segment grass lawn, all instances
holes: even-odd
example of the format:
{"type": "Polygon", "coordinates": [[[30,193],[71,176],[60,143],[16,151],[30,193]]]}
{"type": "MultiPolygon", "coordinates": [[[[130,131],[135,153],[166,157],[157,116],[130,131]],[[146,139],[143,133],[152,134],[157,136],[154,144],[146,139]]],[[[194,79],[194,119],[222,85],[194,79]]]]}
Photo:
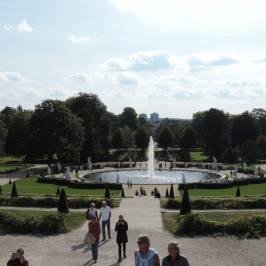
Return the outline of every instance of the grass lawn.
{"type": "MultiPolygon", "coordinates": [[[[247,212],[249,211],[237,212],[216,212],[210,211],[212,212],[200,212],[200,214],[204,216],[209,220],[219,222],[227,222],[234,219],[244,217],[248,217],[261,215],[262,216],[266,216],[266,212],[257,211],[247,212]]],[[[173,227],[176,223],[179,212],[177,213],[162,213],[162,218],[163,224],[165,229],[171,232],[172,232],[173,227]]],[[[195,211],[193,211],[193,213],[198,213],[195,211]]]]}
{"type": "MultiPolygon", "coordinates": [[[[236,187],[232,187],[234,188],[216,189],[190,189],[189,192],[189,196],[194,197],[235,197],[236,191],[236,187]]],[[[266,196],[266,183],[262,184],[252,184],[241,186],[240,187],[241,197],[246,196],[266,196]]]]}
{"type": "Polygon", "coordinates": [[[0,157],[0,163],[12,163],[10,162],[14,163],[18,163],[21,162],[21,158],[19,158],[11,156],[2,156],[4,157],[0,157]]]}
{"type": "Polygon", "coordinates": [[[16,170],[17,168],[17,166],[12,166],[0,165],[0,172],[3,172],[12,170],[16,170]]]}
{"type": "MultiPolygon", "coordinates": [[[[37,177],[31,177],[27,178],[24,178],[17,181],[16,180],[16,184],[17,190],[19,195],[39,196],[52,195],[52,196],[56,195],[57,187],[59,186],[52,184],[48,184],[38,183],[37,181],[37,177]]],[[[85,196],[103,198],[105,193],[105,189],[86,189],[70,188],[66,186],[60,186],[60,188],[64,188],[66,192],[67,196],[85,196]]],[[[10,194],[12,189],[12,185],[7,184],[2,186],[2,191],[3,195],[8,194],[10,194]]],[[[112,197],[120,197],[121,191],[119,190],[110,190],[111,196],[112,197]]]]}
{"type": "Polygon", "coordinates": [[[202,152],[200,151],[192,151],[191,153],[190,151],[191,161],[201,161],[209,159],[207,158],[209,157],[202,152]]]}
{"type": "MultiPolygon", "coordinates": [[[[78,228],[86,221],[85,216],[83,212],[71,212],[68,214],[64,216],[66,217],[64,217],[67,228],[70,231],[78,228]]],[[[8,213],[12,214],[17,215],[20,217],[26,217],[24,218],[31,216],[38,217],[52,214],[56,214],[58,212],[50,211],[45,211],[25,210],[12,210],[0,209],[0,212],[8,213]]]]}

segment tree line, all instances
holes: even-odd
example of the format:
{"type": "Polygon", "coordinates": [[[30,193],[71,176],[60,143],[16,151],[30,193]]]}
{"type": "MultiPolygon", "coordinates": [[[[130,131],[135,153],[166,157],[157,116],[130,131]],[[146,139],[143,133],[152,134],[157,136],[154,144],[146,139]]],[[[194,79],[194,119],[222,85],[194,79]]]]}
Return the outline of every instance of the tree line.
{"type": "Polygon", "coordinates": [[[148,123],[144,118],[139,118],[135,110],[127,106],[120,115],[116,115],[108,111],[96,94],[81,93],[76,96],[70,98],[65,101],[53,100],[45,100],[40,104],[36,105],[34,110],[24,110],[20,105],[16,108],[6,106],[0,113],[0,156],[5,154],[23,157],[29,162],[44,158],[51,163],[55,158],[61,162],[86,162],[89,156],[93,161],[108,160],[109,153],[111,148],[125,150],[137,148],[144,153],[149,143],[149,136],[153,135],[156,142],[167,152],[169,147],[179,148],[185,153],[193,148],[202,148],[211,160],[214,155],[219,161],[230,162],[237,162],[240,158],[249,163],[266,157],[266,109],[254,109],[250,112],[246,111],[238,115],[232,115],[221,110],[213,108],[195,113],[191,120],[180,120],[174,121],[165,119],[158,126],[148,123]]]}

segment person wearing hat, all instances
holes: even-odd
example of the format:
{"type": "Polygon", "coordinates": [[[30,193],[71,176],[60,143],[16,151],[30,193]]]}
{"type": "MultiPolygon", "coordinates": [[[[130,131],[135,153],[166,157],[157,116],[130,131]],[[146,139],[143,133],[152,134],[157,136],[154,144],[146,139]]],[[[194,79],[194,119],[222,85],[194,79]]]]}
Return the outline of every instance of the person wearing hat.
{"type": "Polygon", "coordinates": [[[122,261],[121,260],[121,254],[122,244],[123,246],[123,257],[126,258],[126,244],[128,241],[127,230],[128,232],[128,225],[126,221],[124,220],[123,215],[119,215],[119,219],[116,223],[115,228],[115,230],[117,233],[116,241],[118,245],[118,253],[119,257],[118,262],[122,261]]]}
{"type": "Polygon", "coordinates": [[[137,243],[139,248],[134,254],[135,262],[135,266],[160,266],[160,261],[159,256],[156,250],[152,248],[150,248],[150,240],[148,236],[146,235],[139,235],[137,243]]]}
{"type": "Polygon", "coordinates": [[[88,225],[89,227],[89,232],[91,236],[90,242],[91,240],[91,245],[92,255],[94,262],[97,262],[98,254],[98,245],[100,234],[100,225],[98,220],[97,220],[95,216],[91,216],[91,220],[90,220],[88,225]]]}
{"type": "Polygon", "coordinates": [[[170,242],[168,245],[168,251],[169,255],[163,258],[162,265],[163,266],[189,266],[189,264],[188,260],[184,257],[180,255],[180,248],[177,242],[170,242]]]}
{"type": "Polygon", "coordinates": [[[91,217],[94,216],[95,216],[98,221],[98,214],[96,208],[95,209],[95,204],[92,202],[90,205],[90,206],[86,212],[86,218],[89,220],[91,220],[91,217]]]}

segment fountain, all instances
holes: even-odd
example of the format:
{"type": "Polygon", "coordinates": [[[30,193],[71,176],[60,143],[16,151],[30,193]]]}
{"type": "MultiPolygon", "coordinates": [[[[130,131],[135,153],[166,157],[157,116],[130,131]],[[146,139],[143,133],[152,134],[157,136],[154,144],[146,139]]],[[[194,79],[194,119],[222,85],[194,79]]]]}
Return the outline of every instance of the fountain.
{"type": "Polygon", "coordinates": [[[148,159],[147,176],[150,177],[154,177],[154,145],[152,136],[150,136],[149,144],[148,149],[147,155],[148,159]]]}

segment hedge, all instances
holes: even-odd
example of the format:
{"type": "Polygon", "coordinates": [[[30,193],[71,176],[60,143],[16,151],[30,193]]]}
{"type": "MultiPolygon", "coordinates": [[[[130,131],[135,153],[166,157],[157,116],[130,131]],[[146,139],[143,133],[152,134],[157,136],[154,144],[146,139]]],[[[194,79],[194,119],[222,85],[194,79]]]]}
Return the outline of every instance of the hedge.
{"type": "Polygon", "coordinates": [[[187,235],[191,236],[200,235],[232,235],[240,237],[257,238],[262,236],[266,236],[266,217],[264,216],[241,217],[224,223],[220,222],[211,221],[199,214],[189,214],[183,215],[177,217],[177,223],[173,229],[174,234],[179,235],[187,235]]]}
{"type": "Polygon", "coordinates": [[[8,213],[0,212],[0,224],[3,230],[9,233],[30,234],[43,234],[47,235],[50,234],[65,233],[68,231],[64,220],[64,215],[60,214],[51,214],[38,217],[31,216],[27,217],[20,217],[16,215],[8,213]]]}
{"type": "MultiPolygon", "coordinates": [[[[10,198],[0,197],[0,206],[6,206],[27,207],[34,207],[53,208],[57,208],[59,199],[54,197],[37,198],[27,197],[10,198]]],[[[94,199],[76,198],[72,198],[68,197],[68,204],[69,208],[77,209],[80,208],[88,208],[89,204],[92,202],[94,202],[97,208],[101,207],[101,203],[103,199],[94,199]]],[[[120,200],[107,199],[106,201],[109,206],[112,207],[117,207],[119,204],[120,200]]]]}
{"type": "MultiPolygon", "coordinates": [[[[191,199],[190,197],[190,201],[191,209],[199,210],[214,209],[255,209],[266,208],[266,199],[264,198],[256,198],[248,199],[244,198],[230,199],[191,199]]],[[[162,207],[169,209],[178,209],[179,211],[181,204],[181,198],[180,200],[174,199],[169,199],[166,201],[162,201],[162,207]]]]}

